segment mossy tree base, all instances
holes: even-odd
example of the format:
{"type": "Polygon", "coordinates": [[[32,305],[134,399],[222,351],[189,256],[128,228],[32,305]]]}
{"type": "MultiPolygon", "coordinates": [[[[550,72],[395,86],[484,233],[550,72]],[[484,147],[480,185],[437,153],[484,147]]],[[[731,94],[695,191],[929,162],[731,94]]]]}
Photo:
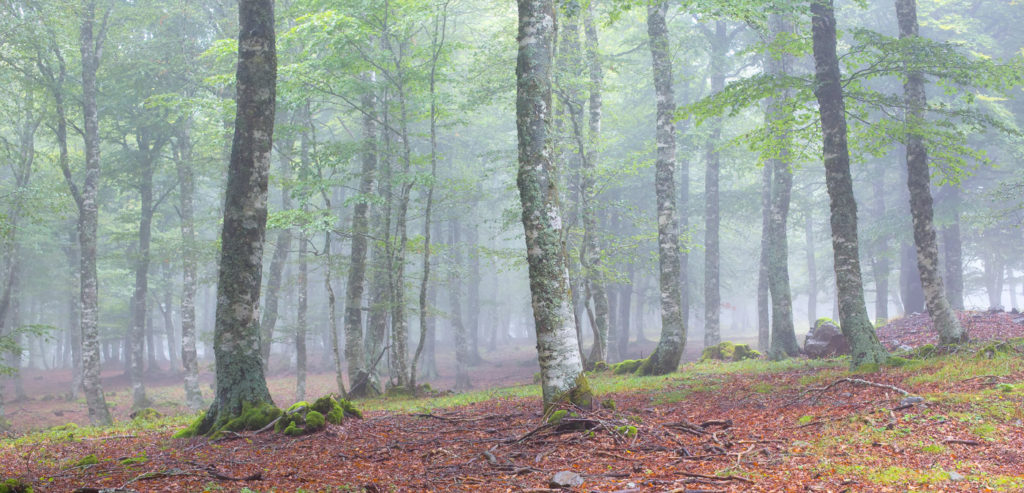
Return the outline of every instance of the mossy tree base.
{"type": "Polygon", "coordinates": [[[175,434],[174,438],[186,438],[200,436],[207,436],[211,438],[217,438],[226,432],[259,431],[274,425],[275,431],[292,436],[307,434],[322,430],[327,423],[340,424],[347,418],[362,418],[362,414],[350,401],[343,399],[339,401],[330,396],[324,396],[312,403],[305,401],[297,402],[284,411],[267,402],[256,406],[246,405],[238,416],[212,421],[205,415],[201,416],[187,428],[175,434]]]}

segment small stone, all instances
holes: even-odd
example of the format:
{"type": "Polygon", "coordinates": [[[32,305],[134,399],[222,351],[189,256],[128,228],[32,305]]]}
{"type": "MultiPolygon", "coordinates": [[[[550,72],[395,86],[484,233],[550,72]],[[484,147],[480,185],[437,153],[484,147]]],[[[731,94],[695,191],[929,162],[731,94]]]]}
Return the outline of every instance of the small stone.
{"type": "Polygon", "coordinates": [[[962,475],[954,471],[950,471],[952,472],[949,472],[949,480],[952,481],[962,481],[966,479],[965,476],[962,475]]]}
{"type": "Polygon", "coordinates": [[[904,406],[915,405],[924,402],[924,398],[919,396],[907,396],[900,401],[900,406],[904,406]]]}
{"type": "Polygon", "coordinates": [[[554,474],[548,485],[553,488],[563,488],[576,487],[582,485],[584,481],[581,475],[571,471],[560,471],[554,474]]]}
{"type": "Polygon", "coordinates": [[[840,395],[840,397],[844,398],[848,398],[852,397],[852,393],[848,392],[842,392],[840,395]]]}

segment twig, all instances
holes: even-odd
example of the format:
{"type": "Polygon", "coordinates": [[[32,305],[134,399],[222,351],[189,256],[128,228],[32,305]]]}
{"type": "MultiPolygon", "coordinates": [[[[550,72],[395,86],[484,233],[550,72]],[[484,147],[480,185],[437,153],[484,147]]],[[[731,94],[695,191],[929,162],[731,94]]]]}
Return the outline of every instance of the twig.
{"type": "Polygon", "coordinates": [[[82,441],[105,440],[112,439],[127,439],[138,438],[134,435],[117,435],[115,436],[89,437],[81,438],[82,441]]]}
{"type": "Polygon", "coordinates": [[[230,481],[251,481],[262,480],[262,472],[257,472],[248,476],[242,477],[235,477],[226,475],[218,472],[211,466],[207,470],[206,468],[207,473],[214,478],[219,480],[230,481]]]}
{"type": "Polygon", "coordinates": [[[961,439],[947,438],[941,441],[942,444],[957,444],[973,446],[980,446],[981,444],[980,442],[973,440],[965,439],[961,439]]]}
{"type": "Polygon", "coordinates": [[[818,396],[815,397],[812,402],[816,403],[825,392],[842,383],[847,383],[868,386],[890,390],[897,392],[904,396],[911,395],[908,391],[902,389],[891,385],[878,383],[856,378],[847,378],[849,377],[839,379],[825,387],[821,388],[812,388],[807,390],[802,394],[805,395],[811,392],[819,392],[818,396]]]}
{"type": "Polygon", "coordinates": [[[689,477],[705,479],[717,481],[734,481],[732,480],[743,482],[749,484],[755,484],[755,482],[749,479],[739,476],[732,475],[726,476],[716,476],[685,472],[679,471],[678,474],[689,477]]]}

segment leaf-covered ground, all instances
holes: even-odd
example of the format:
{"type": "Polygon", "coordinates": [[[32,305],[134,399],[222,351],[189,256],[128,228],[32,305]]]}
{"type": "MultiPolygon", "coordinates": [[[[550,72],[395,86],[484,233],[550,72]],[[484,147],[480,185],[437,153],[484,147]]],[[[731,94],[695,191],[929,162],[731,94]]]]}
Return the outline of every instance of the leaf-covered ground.
{"type": "Polygon", "coordinates": [[[898,365],[855,374],[847,370],[847,360],[719,363],[691,363],[668,377],[642,378],[596,374],[591,379],[603,405],[592,411],[570,409],[560,423],[550,423],[541,414],[535,385],[410,401],[367,401],[366,418],[329,426],[325,432],[294,438],[271,433],[247,434],[214,442],[203,439],[176,440],[169,436],[188,421],[188,417],[124,424],[112,429],[57,429],[6,440],[0,444],[0,477],[24,478],[41,491],[73,491],[77,488],[121,488],[144,491],[546,491],[555,472],[572,471],[585,481],[569,491],[988,491],[1024,491],[1024,345],[1019,341],[996,349],[981,343],[948,355],[894,362],[898,365]]]}

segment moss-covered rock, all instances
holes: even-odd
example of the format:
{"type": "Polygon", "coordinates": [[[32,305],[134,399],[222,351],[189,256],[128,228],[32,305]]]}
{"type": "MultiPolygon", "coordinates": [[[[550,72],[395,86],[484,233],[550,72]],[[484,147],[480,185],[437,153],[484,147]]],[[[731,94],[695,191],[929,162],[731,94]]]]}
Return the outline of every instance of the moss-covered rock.
{"type": "Polygon", "coordinates": [[[163,414],[151,407],[147,407],[135,411],[130,414],[130,418],[135,422],[141,422],[150,421],[162,418],[163,414]]]}
{"type": "Polygon", "coordinates": [[[306,416],[306,424],[304,430],[305,433],[310,433],[321,430],[325,427],[326,419],[324,415],[317,411],[311,409],[306,416]]]}
{"type": "Polygon", "coordinates": [[[71,467],[85,467],[95,465],[99,463],[98,457],[94,454],[90,454],[83,457],[71,464],[71,467]]]}
{"type": "MultiPolygon", "coordinates": [[[[240,414],[232,417],[219,419],[210,429],[207,435],[211,438],[218,438],[226,431],[236,432],[247,431],[257,431],[267,426],[281,415],[282,411],[271,403],[260,403],[255,405],[245,404],[240,414]]],[[[198,436],[206,415],[201,414],[189,427],[174,434],[174,438],[186,438],[198,436]]]]}
{"type": "Polygon", "coordinates": [[[728,341],[724,341],[717,345],[705,348],[699,361],[717,360],[722,361],[740,361],[748,359],[756,359],[761,357],[761,353],[752,349],[746,344],[736,344],[728,341]]]}
{"type": "Polygon", "coordinates": [[[324,429],[327,423],[340,424],[347,418],[362,418],[362,414],[350,401],[343,399],[339,401],[328,395],[318,399],[311,404],[305,401],[301,401],[289,407],[275,426],[275,431],[290,436],[296,436],[315,432],[324,429]]]}
{"type": "Polygon", "coordinates": [[[611,369],[610,365],[604,361],[598,361],[593,364],[592,372],[606,372],[611,369]]]}
{"type": "Polygon", "coordinates": [[[617,375],[630,374],[635,373],[643,364],[648,359],[638,359],[634,360],[624,360],[618,363],[611,365],[612,373],[617,375]]]}
{"type": "Polygon", "coordinates": [[[977,358],[992,359],[999,355],[1008,354],[1015,352],[1015,348],[1009,343],[999,341],[1001,342],[996,342],[990,343],[982,347],[976,354],[977,358]]]}
{"type": "Polygon", "coordinates": [[[33,489],[31,485],[18,479],[12,479],[14,478],[0,481],[0,493],[33,493],[33,489]]]}
{"type": "Polygon", "coordinates": [[[568,411],[563,409],[559,409],[551,413],[547,420],[548,425],[556,425],[560,424],[563,419],[568,415],[568,411]]]}

